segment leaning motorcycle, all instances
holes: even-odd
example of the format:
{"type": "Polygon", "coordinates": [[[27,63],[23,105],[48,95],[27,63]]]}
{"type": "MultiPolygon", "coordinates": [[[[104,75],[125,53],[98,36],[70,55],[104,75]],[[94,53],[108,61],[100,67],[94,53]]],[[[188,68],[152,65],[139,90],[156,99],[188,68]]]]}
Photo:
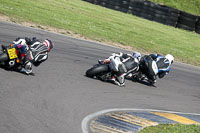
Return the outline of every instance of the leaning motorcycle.
{"type": "Polygon", "coordinates": [[[21,62],[20,58],[17,53],[16,50],[17,49],[13,47],[13,44],[10,44],[8,47],[4,48],[2,46],[2,51],[0,53],[0,66],[8,70],[15,70],[19,67],[21,66],[21,62]]]}
{"type": "MultiPolygon", "coordinates": [[[[110,61],[106,62],[98,62],[100,63],[93,66],[93,67],[86,71],[86,76],[88,77],[95,78],[99,79],[103,81],[108,81],[113,77],[111,76],[115,76],[119,70],[118,70],[120,65],[123,66],[122,68],[127,66],[123,64],[122,63],[119,57],[112,57],[111,55],[110,61]]],[[[138,72],[136,71],[138,70],[137,67],[139,66],[135,65],[134,71],[130,74],[135,77],[136,76],[138,72]]],[[[125,69],[127,68],[123,68],[125,69]]]]}

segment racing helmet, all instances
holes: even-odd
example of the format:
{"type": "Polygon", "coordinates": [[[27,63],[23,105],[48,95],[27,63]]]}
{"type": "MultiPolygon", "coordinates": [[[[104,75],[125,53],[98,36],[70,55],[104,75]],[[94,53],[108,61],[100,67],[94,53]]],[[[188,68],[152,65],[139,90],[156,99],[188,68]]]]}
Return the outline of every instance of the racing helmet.
{"type": "Polygon", "coordinates": [[[173,64],[174,60],[174,57],[170,54],[168,54],[164,57],[167,58],[169,60],[170,64],[173,64]]]}
{"type": "Polygon", "coordinates": [[[51,40],[47,39],[46,40],[45,39],[43,43],[47,46],[48,50],[49,53],[50,51],[54,46],[54,44],[51,40]]]}
{"type": "Polygon", "coordinates": [[[141,54],[138,52],[133,52],[133,57],[138,59],[139,62],[141,58],[141,54]]]}

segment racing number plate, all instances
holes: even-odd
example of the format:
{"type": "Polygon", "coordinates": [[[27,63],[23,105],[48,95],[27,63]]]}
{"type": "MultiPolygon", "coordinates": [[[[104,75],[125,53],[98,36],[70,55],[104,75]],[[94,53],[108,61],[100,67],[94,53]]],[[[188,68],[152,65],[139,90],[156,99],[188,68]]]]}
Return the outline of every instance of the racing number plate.
{"type": "Polygon", "coordinates": [[[10,59],[14,59],[18,57],[16,53],[16,49],[14,48],[8,50],[8,54],[10,59]]]}

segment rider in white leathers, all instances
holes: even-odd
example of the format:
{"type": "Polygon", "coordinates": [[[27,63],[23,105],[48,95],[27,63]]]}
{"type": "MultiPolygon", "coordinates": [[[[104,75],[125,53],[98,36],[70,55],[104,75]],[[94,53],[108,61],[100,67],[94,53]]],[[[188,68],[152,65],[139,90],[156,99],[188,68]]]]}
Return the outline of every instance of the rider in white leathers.
{"type": "Polygon", "coordinates": [[[141,56],[141,54],[136,52],[133,53],[133,55],[129,54],[125,54],[120,52],[121,53],[114,53],[109,57],[103,61],[99,60],[99,63],[110,63],[109,66],[112,71],[113,71],[113,75],[111,79],[110,80],[117,85],[121,86],[125,86],[125,76],[129,74],[134,71],[137,71],[139,68],[139,63],[141,56]]]}

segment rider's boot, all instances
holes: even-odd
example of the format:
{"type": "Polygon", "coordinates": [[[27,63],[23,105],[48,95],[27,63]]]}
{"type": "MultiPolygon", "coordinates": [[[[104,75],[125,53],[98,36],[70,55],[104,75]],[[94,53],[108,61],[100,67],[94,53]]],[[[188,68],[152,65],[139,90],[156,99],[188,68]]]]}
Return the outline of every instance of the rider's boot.
{"type": "Polygon", "coordinates": [[[119,86],[120,86],[120,84],[116,79],[114,75],[113,75],[109,81],[119,86]]]}
{"type": "Polygon", "coordinates": [[[156,76],[153,76],[148,78],[148,82],[153,85],[154,84],[156,83],[156,76]]]}
{"type": "Polygon", "coordinates": [[[156,80],[154,80],[148,79],[148,82],[153,85],[154,84],[156,83],[156,80]]]}
{"type": "Polygon", "coordinates": [[[100,64],[103,64],[103,61],[102,60],[98,60],[99,65],[100,64]]]}

